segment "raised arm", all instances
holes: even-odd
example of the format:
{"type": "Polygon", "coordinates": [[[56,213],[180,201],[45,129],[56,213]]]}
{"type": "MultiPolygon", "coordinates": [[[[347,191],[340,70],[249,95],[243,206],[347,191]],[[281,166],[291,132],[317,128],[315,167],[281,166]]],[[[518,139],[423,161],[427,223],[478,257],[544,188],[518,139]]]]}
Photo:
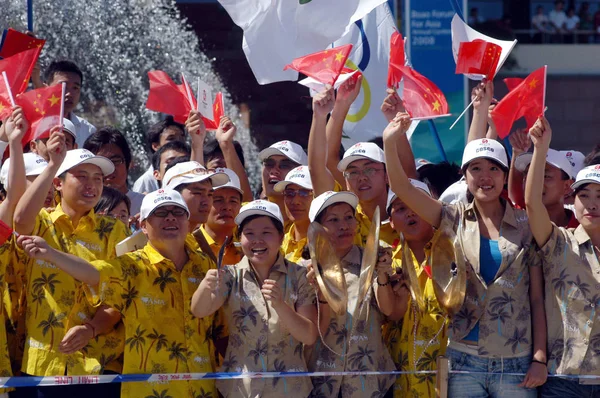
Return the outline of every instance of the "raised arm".
{"type": "Polygon", "coordinates": [[[47,141],[48,154],[50,159],[46,168],[35,180],[29,188],[25,192],[16,207],[14,218],[14,227],[16,231],[21,234],[30,234],[33,230],[35,226],[36,218],[43,206],[47,194],[51,188],[56,174],[66,155],[66,151],[65,136],[58,126],[51,130],[49,141],[47,141]]]}
{"type": "Polygon", "coordinates": [[[91,286],[98,286],[100,279],[100,273],[92,264],[76,256],[62,252],[51,247],[47,243],[43,238],[36,236],[32,236],[20,235],[17,242],[24,250],[28,256],[35,259],[39,259],[50,262],[76,279],[91,286]]]}
{"type": "Polygon", "coordinates": [[[374,286],[376,301],[381,312],[388,317],[393,313],[396,302],[396,297],[391,284],[392,265],[392,257],[391,248],[386,248],[380,253],[376,267],[377,276],[376,279],[376,285],[374,286]]]}
{"type": "Polygon", "coordinates": [[[544,179],[546,158],[550,143],[552,132],[549,124],[545,117],[542,116],[529,131],[530,136],[534,146],[533,156],[528,173],[528,176],[525,189],[525,202],[531,230],[534,238],[540,247],[544,246],[550,237],[553,227],[551,220],[542,200],[543,186],[544,179]]]}
{"type": "Polygon", "coordinates": [[[359,76],[357,79],[351,78],[342,84],[338,89],[334,107],[326,127],[327,145],[327,167],[333,177],[341,186],[345,187],[345,180],[342,173],[336,168],[340,158],[339,150],[340,150],[343,133],[343,126],[350,107],[359,94],[362,82],[362,76],[359,76]]]}
{"type": "Polygon", "coordinates": [[[209,269],[204,278],[193,295],[191,302],[191,313],[198,318],[203,318],[211,315],[224,305],[227,295],[223,293],[225,287],[222,280],[224,275],[224,271],[215,269],[209,269]]]}
{"type": "MultiPolygon", "coordinates": [[[[396,147],[400,160],[405,172],[409,178],[418,179],[414,156],[407,136],[404,133],[396,142],[396,147]]],[[[381,110],[388,123],[392,121],[398,113],[406,112],[406,111],[401,100],[395,89],[387,88],[387,95],[382,104],[381,110]]]]}
{"type": "Polygon", "coordinates": [[[497,102],[494,98],[491,105],[488,108],[488,113],[487,117],[488,129],[486,134],[486,138],[495,140],[499,137],[498,136],[497,130],[491,114],[493,110],[496,106],[497,102]]]}
{"type": "Polygon", "coordinates": [[[327,116],[332,110],[334,106],[334,92],[333,88],[329,88],[313,97],[313,116],[309,135],[308,150],[308,166],[315,197],[327,191],[333,190],[335,186],[335,181],[327,164],[328,160],[326,128],[327,122],[327,116]]]}
{"type": "Polygon", "coordinates": [[[191,110],[185,123],[185,128],[191,139],[191,153],[190,160],[195,161],[203,165],[204,165],[204,155],[203,151],[204,145],[204,140],[206,136],[206,128],[199,111],[191,110]]]}
{"type": "Polygon", "coordinates": [[[234,171],[239,178],[242,191],[244,192],[243,197],[243,202],[248,202],[253,200],[252,192],[246,171],[235,149],[234,143],[234,139],[237,129],[229,117],[223,116],[220,121],[219,127],[215,133],[215,137],[223,154],[225,162],[228,168],[234,171]]]}
{"type": "Polygon", "coordinates": [[[389,182],[392,190],[403,202],[426,222],[436,228],[440,226],[442,208],[442,204],[411,184],[403,168],[398,156],[397,149],[397,141],[401,135],[405,135],[411,123],[410,116],[406,113],[400,113],[386,128],[383,134],[384,150],[389,182]]]}
{"type": "Polygon", "coordinates": [[[509,197],[512,203],[522,208],[525,208],[524,192],[523,185],[524,173],[516,169],[515,163],[518,156],[528,151],[531,145],[531,141],[526,129],[518,129],[509,136],[509,140],[512,147],[512,154],[508,180],[508,191],[509,197]]]}
{"type": "Polygon", "coordinates": [[[476,98],[473,104],[473,118],[469,130],[468,138],[467,142],[477,139],[485,138],[487,133],[488,114],[488,110],[491,104],[493,97],[494,87],[492,81],[486,81],[488,82],[483,82],[473,88],[471,98],[476,98]]]}
{"type": "Polygon", "coordinates": [[[26,179],[22,145],[21,141],[24,134],[28,129],[28,123],[24,116],[22,109],[16,106],[11,115],[5,121],[5,133],[9,143],[10,153],[10,164],[8,178],[8,183],[9,187],[6,198],[0,205],[0,220],[12,227],[14,212],[16,207],[26,188],[26,179]]]}

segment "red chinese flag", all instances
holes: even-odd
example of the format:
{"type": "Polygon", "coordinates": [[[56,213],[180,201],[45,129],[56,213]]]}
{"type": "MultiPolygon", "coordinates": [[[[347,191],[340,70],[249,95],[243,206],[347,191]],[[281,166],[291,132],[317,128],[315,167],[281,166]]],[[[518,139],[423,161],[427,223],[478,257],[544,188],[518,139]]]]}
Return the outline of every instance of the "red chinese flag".
{"type": "Polygon", "coordinates": [[[294,59],[291,64],[286,65],[284,70],[293,69],[324,84],[333,86],[340,74],[344,66],[352,48],[352,44],[348,44],[294,59]]]}
{"type": "Polygon", "coordinates": [[[497,105],[492,112],[492,118],[500,138],[504,138],[508,136],[514,122],[524,116],[528,124],[533,124],[539,115],[543,114],[544,108],[546,67],[543,67],[533,72],[516,87],[507,94],[497,105]]]}
{"type": "Polygon", "coordinates": [[[56,126],[60,125],[60,106],[62,90],[62,85],[60,84],[29,91],[19,95],[15,98],[15,102],[22,107],[25,116],[30,124],[30,128],[23,138],[22,142],[24,145],[34,139],[47,138],[52,128],[56,126]]]}
{"type": "Polygon", "coordinates": [[[411,118],[429,119],[448,114],[449,109],[447,101],[444,95],[438,87],[432,82],[408,66],[400,66],[394,65],[402,75],[404,83],[403,98],[404,105],[411,118]]]}
{"type": "Polygon", "coordinates": [[[504,78],[503,81],[507,87],[509,91],[512,91],[513,90],[525,80],[521,78],[504,78]]]}
{"type": "Polygon", "coordinates": [[[211,121],[207,119],[205,121],[206,128],[214,130],[218,129],[220,122],[221,117],[224,116],[224,107],[222,95],[222,92],[218,92],[216,95],[215,100],[213,104],[213,114],[215,120],[211,121]]]}
{"type": "Polygon", "coordinates": [[[456,74],[476,74],[485,75],[487,79],[492,80],[494,78],[502,50],[499,45],[482,40],[478,39],[470,42],[461,42],[456,63],[456,74]]]}
{"type": "Polygon", "coordinates": [[[42,39],[38,39],[21,32],[15,30],[11,28],[9,28],[3,37],[0,53],[0,58],[7,58],[24,51],[37,48],[41,51],[46,41],[42,39]]]}
{"type": "Polygon", "coordinates": [[[0,219],[0,245],[3,245],[11,236],[13,232],[12,228],[0,219]]]}
{"type": "Polygon", "coordinates": [[[24,51],[0,61],[0,119],[3,119],[10,114],[11,110],[10,98],[4,80],[1,76],[2,71],[6,73],[12,93],[13,97],[15,97],[26,90],[31,74],[40,53],[40,49],[36,48],[30,50],[24,51]]]}
{"type": "Polygon", "coordinates": [[[185,123],[188,117],[191,108],[184,85],[176,85],[164,71],[149,71],[148,75],[150,83],[150,87],[149,94],[146,105],[147,109],[167,114],[172,115],[175,121],[179,123],[185,123]]]}
{"type": "Polygon", "coordinates": [[[402,77],[402,75],[400,71],[392,66],[393,65],[405,66],[406,61],[404,47],[404,40],[402,36],[399,32],[394,32],[391,37],[390,46],[390,54],[388,70],[387,86],[391,88],[398,88],[402,77]]]}

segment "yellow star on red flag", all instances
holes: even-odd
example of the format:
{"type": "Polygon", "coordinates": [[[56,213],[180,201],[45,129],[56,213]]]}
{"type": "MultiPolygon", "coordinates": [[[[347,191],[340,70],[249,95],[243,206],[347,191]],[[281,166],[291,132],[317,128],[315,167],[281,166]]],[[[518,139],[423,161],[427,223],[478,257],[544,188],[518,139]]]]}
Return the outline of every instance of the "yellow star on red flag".
{"type": "Polygon", "coordinates": [[[51,106],[53,106],[60,102],[60,97],[58,97],[53,94],[52,95],[48,100],[51,104],[51,106]]]}
{"type": "Polygon", "coordinates": [[[531,89],[535,89],[537,86],[538,81],[534,78],[529,84],[529,86],[531,89]]]}
{"type": "Polygon", "coordinates": [[[341,51],[335,54],[335,62],[339,62],[343,60],[344,59],[344,55],[341,51]]]}
{"type": "Polygon", "coordinates": [[[437,99],[432,105],[432,107],[433,111],[437,112],[441,109],[441,105],[439,101],[437,99]]]}

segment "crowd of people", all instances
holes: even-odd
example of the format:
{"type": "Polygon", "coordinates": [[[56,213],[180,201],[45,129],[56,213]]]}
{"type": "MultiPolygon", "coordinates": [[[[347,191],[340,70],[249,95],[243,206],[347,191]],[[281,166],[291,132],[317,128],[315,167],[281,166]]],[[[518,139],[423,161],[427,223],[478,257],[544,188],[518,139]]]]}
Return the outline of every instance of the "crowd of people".
{"type": "Polygon", "coordinates": [[[383,149],[372,142],[359,142],[341,153],[342,127],[349,109],[361,90],[361,78],[348,80],[336,90],[328,88],[313,97],[313,115],[307,151],[293,141],[280,141],[260,151],[262,190],[253,194],[245,169],[243,149],[235,139],[236,125],[225,115],[214,133],[207,132],[199,112],[191,110],[184,126],[168,116],[148,130],[147,139],[152,166],[129,188],[132,155],[126,136],[112,125],[97,129],[74,113],[84,79],[76,63],[56,60],[44,71],[43,84],[66,84],[64,125],[53,127],[48,136],[21,145],[29,124],[18,105],[0,126],[0,152],[10,152],[0,171],[3,190],[0,219],[15,231],[0,247],[2,286],[0,375],[40,376],[228,372],[382,372],[378,375],[192,380],[164,378],[157,381],[19,388],[3,393],[15,397],[283,397],[427,397],[435,395],[436,357],[447,355],[452,370],[448,396],[576,397],[597,395],[600,375],[600,320],[594,307],[600,303],[600,145],[585,156],[578,151],[550,149],[552,128],[543,114],[530,129],[512,132],[510,157],[497,135],[491,118],[493,82],[480,83],[473,91],[473,117],[460,166],[414,158],[406,133],[411,122],[396,91],[390,88],[380,109],[389,123],[383,133],[383,149]],[[431,263],[436,243],[444,233],[454,238],[457,257],[464,258],[466,289],[456,311],[450,311],[439,299],[434,276],[440,267],[456,273],[450,264],[431,263]],[[311,259],[308,230],[320,224],[346,288],[343,307],[317,281],[322,266],[311,259]],[[362,262],[369,253],[373,222],[382,213],[373,277],[365,279],[362,262]],[[386,373],[394,370],[413,372],[396,376],[386,373]],[[407,269],[417,275],[411,283],[407,269]]]}
{"type": "Polygon", "coordinates": [[[535,13],[531,20],[531,28],[535,31],[537,42],[565,43],[597,43],[600,39],[600,8],[593,15],[591,9],[590,2],[586,1],[580,3],[578,10],[572,5],[565,9],[565,2],[561,0],[554,1],[554,8],[547,13],[544,6],[540,5],[536,7],[535,13]]]}

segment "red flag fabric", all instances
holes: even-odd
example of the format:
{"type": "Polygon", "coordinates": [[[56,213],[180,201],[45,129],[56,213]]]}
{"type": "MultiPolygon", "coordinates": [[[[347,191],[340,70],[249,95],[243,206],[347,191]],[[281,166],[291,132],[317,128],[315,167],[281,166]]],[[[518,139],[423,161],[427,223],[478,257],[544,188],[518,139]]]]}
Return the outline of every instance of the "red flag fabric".
{"type": "Polygon", "coordinates": [[[1,72],[6,72],[7,78],[14,98],[19,94],[23,93],[26,89],[32,72],[40,53],[40,49],[36,48],[30,50],[24,51],[0,61],[0,119],[3,119],[9,115],[11,111],[11,107],[10,98],[4,81],[1,77],[1,72]]]}
{"type": "Polygon", "coordinates": [[[149,71],[148,75],[150,83],[150,87],[149,94],[146,105],[147,109],[167,114],[172,115],[175,121],[179,123],[185,123],[188,117],[191,108],[184,85],[176,85],[166,73],[162,71],[149,71]]]}
{"type": "Polygon", "coordinates": [[[449,109],[447,101],[444,95],[436,85],[425,77],[408,66],[401,66],[394,64],[393,67],[398,69],[403,77],[404,86],[402,99],[405,107],[411,118],[429,119],[448,114],[449,109]]]}
{"type": "Polygon", "coordinates": [[[212,129],[217,130],[219,125],[221,117],[224,116],[224,107],[222,95],[222,92],[218,92],[215,97],[215,100],[213,104],[213,111],[214,121],[211,121],[213,125],[209,127],[209,124],[205,122],[208,129],[212,129]]]}
{"type": "Polygon", "coordinates": [[[402,76],[401,72],[396,68],[392,67],[392,64],[404,66],[406,61],[405,54],[404,44],[404,40],[402,36],[399,32],[394,32],[391,37],[390,44],[390,53],[389,62],[387,83],[387,87],[392,88],[398,88],[401,80],[402,76]]]}
{"type": "Polygon", "coordinates": [[[514,122],[524,116],[527,123],[533,125],[538,116],[542,114],[544,110],[546,66],[533,72],[516,87],[507,94],[497,105],[492,112],[492,118],[500,138],[504,138],[508,136],[514,122]]]}
{"type": "Polygon", "coordinates": [[[329,49],[294,59],[291,64],[286,65],[284,70],[293,69],[322,83],[333,86],[340,74],[352,49],[352,44],[345,45],[329,49]]]}
{"type": "Polygon", "coordinates": [[[459,48],[458,57],[456,61],[456,74],[476,74],[485,75],[488,80],[493,80],[500,57],[502,53],[502,49],[499,45],[478,39],[468,42],[461,42],[459,48]]]}
{"type": "Polygon", "coordinates": [[[46,41],[42,39],[38,39],[13,29],[9,28],[3,37],[0,52],[0,58],[7,58],[24,51],[37,48],[40,52],[46,41]]]}
{"type": "Polygon", "coordinates": [[[511,91],[515,89],[518,85],[522,83],[524,79],[520,78],[504,78],[503,81],[507,87],[509,91],[511,91]]]}
{"type": "Polygon", "coordinates": [[[8,225],[1,220],[0,221],[0,245],[3,245],[11,236],[13,232],[13,229],[8,225]]]}
{"type": "Polygon", "coordinates": [[[31,126],[22,139],[23,146],[34,139],[48,138],[51,128],[60,125],[60,113],[62,89],[62,85],[59,84],[30,91],[19,95],[15,98],[15,102],[22,107],[24,114],[31,126]]]}

